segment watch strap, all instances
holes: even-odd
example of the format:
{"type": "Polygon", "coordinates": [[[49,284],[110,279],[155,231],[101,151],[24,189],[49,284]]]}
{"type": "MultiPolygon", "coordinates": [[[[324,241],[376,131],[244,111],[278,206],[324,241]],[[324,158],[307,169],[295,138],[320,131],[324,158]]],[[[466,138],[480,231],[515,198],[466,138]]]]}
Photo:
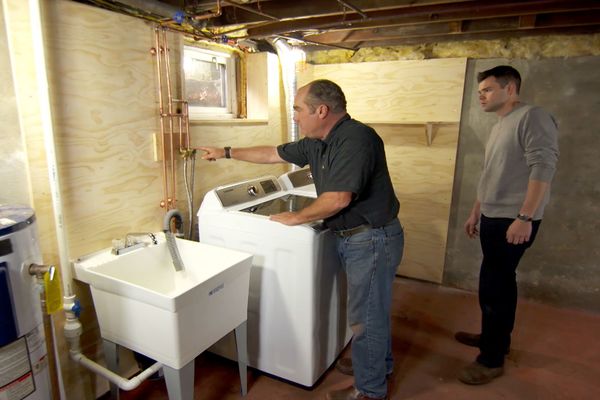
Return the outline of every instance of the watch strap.
{"type": "Polygon", "coordinates": [[[230,159],[231,157],[231,148],[230,146],[226,146],[225,148],[224,146],[225,158],[230,159]]]}
{"type": "Polygon", "coordinates": [[[533,218],[527,215],[518,213],[517,218],[518,219],[525,222],[530,222],[534,219],[533,218]]]}

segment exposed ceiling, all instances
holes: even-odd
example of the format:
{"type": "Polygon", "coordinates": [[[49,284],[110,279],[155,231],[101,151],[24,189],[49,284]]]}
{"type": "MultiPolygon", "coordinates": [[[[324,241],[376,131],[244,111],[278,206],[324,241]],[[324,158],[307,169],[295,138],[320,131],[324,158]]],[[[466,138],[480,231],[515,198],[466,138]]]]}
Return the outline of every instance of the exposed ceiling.
{"type": "Polygon", "coordinates": [[[241,0],[75,0],[81,2],[157,21],[174,29],[185,31],[199,37],[239,44],[243,47],[261,43],[267,38],[277,36],[292,39],[297,43],[307,45],[306,49],[341,48],[355,50],[362,47],[412,45],[438,42],[519,37],[531,35],[580,34],[600,32],[600,0],[532,0],[526,1],[504,0],[464,0],[460,1],[430,0],[241,0]]]}

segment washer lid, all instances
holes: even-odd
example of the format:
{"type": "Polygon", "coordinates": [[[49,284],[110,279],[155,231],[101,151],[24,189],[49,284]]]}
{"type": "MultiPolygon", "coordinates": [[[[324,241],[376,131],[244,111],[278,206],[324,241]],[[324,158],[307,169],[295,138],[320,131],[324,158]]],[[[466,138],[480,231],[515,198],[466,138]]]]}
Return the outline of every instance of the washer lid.
{"type": "Polygon", "coordinates": [[[35,220],[35,213],[30,207],[19,205],[0,205],[0,236],[21,230],[32,224],[35,220]]]}
{"type": "Polygon", "coordinates": [[[267,216],[284,212],[297,212],[313,203],[316,199],[314,198],[290,194],[263,202],[241,210],[239,211],[267,216]]]}

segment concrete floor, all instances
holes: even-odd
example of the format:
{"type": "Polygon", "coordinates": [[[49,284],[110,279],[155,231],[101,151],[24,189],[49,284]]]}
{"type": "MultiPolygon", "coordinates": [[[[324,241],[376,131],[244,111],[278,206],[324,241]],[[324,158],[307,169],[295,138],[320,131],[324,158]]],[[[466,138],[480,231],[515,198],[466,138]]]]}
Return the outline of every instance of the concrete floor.
{"type": "MultiPolygon", "coordinates": [[[[478,331],[480,318],[476,294],[411,280],[396,278],[393,310],[393,344],[395,359],[395,371],[390,384],[390,399],[589,399],[600,399],[600,315],[574,310],[556,308],[520,300],[511,351],[505,366],[505,375],[486,385],[474,387],[459,383],[455,377],[458,370],[476,357],[478,350],[456,343],[452,336],[456,330],[478,331]]],[[[331,367],[311,390],[300,387],[250,369],[247,400],[264,399],[323,399],[328,391],[352,385],[352,379],[331,367]]],[[[237,364],[207,353],[197,357],[195,368],[195,400],[219,400],[240,399],[237,364]]],[[[145,382],[134,391],[120,393],[121,400],[157,400],[168,399],[164,380],[145,382]]],[[[349,355],[349,347],[343,353],[349,355]]]]}

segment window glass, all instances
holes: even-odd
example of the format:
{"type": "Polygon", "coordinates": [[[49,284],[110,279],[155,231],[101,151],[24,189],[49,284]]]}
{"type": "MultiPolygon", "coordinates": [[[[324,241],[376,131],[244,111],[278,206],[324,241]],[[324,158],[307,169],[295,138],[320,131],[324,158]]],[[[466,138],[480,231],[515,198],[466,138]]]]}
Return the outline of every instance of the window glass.
{"type": "Polygon", "coordinates": [[[235,60],[228,54],[216,52],[184,45],[184,81],[185,99],[188,103],[190,111],[190,118],[209,118],[213,116],[235,116],[236,110],[235,60]]]}

